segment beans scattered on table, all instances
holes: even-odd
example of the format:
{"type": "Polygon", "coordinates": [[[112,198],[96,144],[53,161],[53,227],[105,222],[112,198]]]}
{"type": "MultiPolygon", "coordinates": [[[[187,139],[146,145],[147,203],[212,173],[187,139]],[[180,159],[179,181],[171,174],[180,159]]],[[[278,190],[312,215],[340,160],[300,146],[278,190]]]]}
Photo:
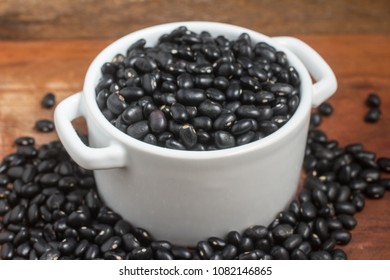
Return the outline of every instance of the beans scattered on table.
{"type": "Polygon", "coordinates": [[[41,120],[36,121],[35,125],[35,129],[40,132],[44,132],[46,133],[51,132],[55,129],[54,124],[52,120],[45,119],[41,119],[41,120]]]}
{"type": "Polygon", "coordinates": [[[381,116],[381,112],[380,108],[381,102],[379,95],[376,93],[370,93],[366,99],[365,104],[370,108],[369,110],[364,117],[365,122],[371,123],[375,123],[378,122],[381,116]]]}
{"type": "MultiPolygon", "coordinates": [[[[295,68],[290,65],[285,54],[264,42],[253,42],[248,34],[242,34],[235,40],[229,40],[222,36],[213,37],[207,32],[195,33],[182,26],[167,34],[162,35],[155,46],[146,46],[146,41],[141,39],[129,46],[126,55],[119,54],[101,66],[102,77],[96,87],[96,101],[104,116],[117,128],[130,136],[150,144],[173,149],[202,151],[231,148],[258,140],[276,131],[286,123],[298,108],[300,97],[300,78],[295,68]]],[[[330,114],[331,107],[323,108],[324,114],[330,114]]]]}
{"type": "Polygon", "coordinates": [[[42,107],[49,109],[51,108],[55,105],[56,101],[55,96],[53,93],[49,92],[42,98],[42,103],[41,101],[42,107]]]}
{"type": "MultiPolygon", "coordinates": [[[[375,153],[365,150],[363,144],[354,143],[341,148],[335,140],[329,140],[324,132],[318,129],[323,113],[313,112],[305,154],[304,169],[307,175],[303,183],[303,189],[286,209],[282,209],[270,225],[253,225],[242,232],[232,231],[223,236],[201,240],[192,248],[177,246],[167,241],[156,240],[147,230],[134,226],[105,205],[99,197],[92,172],[79,167],[69,156],[59,141],[54,141],[36,148],[34,138],[26,136],[15,139],[16,151],[4,158],[0,164],[0,231],[1,259],[37,259],[46,260],[69,259],[214,259],[237,259],[244,260],[293,259],[334,260],[347,259],[347,255],[341,248],[352,240],[351,230],[359,224],[354,215],[364,209],[366,199],[378,199],[384,196],[386,190],[390,190],[390,179],[381,177],[381,172],[390,172],[390,157],[377,157],[375,153]]],[[[193,124],[183,125],[177,128],[182,141],[169,138],[166,131],[157,137],[165,138],[173,148],[185,149],[189,147],[199,149],[194,138],[207,136],[194,134],[194,128],[212,126],[204,116],[198,116],[193,124]]],[[[218,132],[216,145],[223,147],[231,145],[235,134],[243,138],[250,137],[252,121],[241,119],[232,126],[231,132],[222,130],[218,132]]],[[[136,131],[151,143],[158,138],[149,131],[163,131],[163,128],[170,125],[161,111],[149,110],[148,129],[146,135],[142,126],[136,131]]],[[[136,118],[140,113],[139,107],[128,107],[126,115],[136,118]]],[[[226,114],[216,125],[224,126],[233,119],[232,115],[226,114]]],[[[177,117],[184,118],[192,113],[178,108],[177,117]]],[[[240,115],[252,112],[244,108],[240,115]]]]}

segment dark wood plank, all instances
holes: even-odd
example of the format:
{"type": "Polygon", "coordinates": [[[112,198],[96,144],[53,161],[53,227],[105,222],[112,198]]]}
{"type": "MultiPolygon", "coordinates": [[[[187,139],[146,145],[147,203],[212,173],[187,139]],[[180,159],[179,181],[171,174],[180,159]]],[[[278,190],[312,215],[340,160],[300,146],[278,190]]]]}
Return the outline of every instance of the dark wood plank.
{"type": "Polygon", "coordinates": [[[192,1],[172,0],[131,0],[101,1],[87,0],[82,2],[75,0],[58,0],[54,1],[40,0],[31,1],[13,0],[2,0],[0,4],[0,39],[14,39],[18,40],[35,39],[115,38],[144,27],[167,22],[195,20],[225,22],[247,27],[269,35],[302,34],[336,34],[359,33],[390,33],[390,6],[387,0],[328,1],[316,0],[292,1],[288,0],[273,1],[265,0],[245,0],[241,1],[231,0],[196,0],[192,1]]]}
{"type": "MultiPolygon", "coordinates": [[[[338,92],[329,100],[335,109],[334,115],[324,120],[321,127],[328,135],[330,139],[337,139],[341,145],[356,142],[364,143],[365,148],[376,152],[378,156],[390,156],[390,79],[390,70],[388,66],[390,61],[390,35],[350,35],[346,36],[330,35],[298,35],[321,54],[335,71],[339,84],[338,92]],[[381,96],[383,114],[381,120],[376,124],[368,124],[361,121],[367,109],[364,104],[365,97],[372,91],[376,91],[381,96]]],[[[93,58],[111,40],[66,40],[64,41],[34,41],[18,42],[0,41],[0,158],[14,151],[13,140],[20,135],[31,135],[36,137],[38,144],[42,144],[57,138],[55,133],[45,134],[36,133],[33,128],[34,122],[37,118],[52,118],[53,111],[40,108],[40,100],[47,91],[55,92],[59,101],[81,89],[85,73],[89,64],[93,58]]],[[[382,200],[367,200],[365,210],[357,215],[358,225],[352,232],[353,236],[352,242],[344,248],[351,259],[390,259],[390,196],[388,192],[382,200]]],[[[85,128],[80,122],[77,127],[85,128]]]]}

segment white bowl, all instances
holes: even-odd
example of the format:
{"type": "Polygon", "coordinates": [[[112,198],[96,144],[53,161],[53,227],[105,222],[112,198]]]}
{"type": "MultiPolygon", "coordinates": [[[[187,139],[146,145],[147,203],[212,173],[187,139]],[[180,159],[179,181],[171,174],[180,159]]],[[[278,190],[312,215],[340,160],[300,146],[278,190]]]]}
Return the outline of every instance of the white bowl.
{"type": "Polygon", "coordinates": [[[155,238],[168,240],[176,244],[193,245],[198,241],[211,236],[223,236],[230,230],[242,230],[254,224],[268,225],[279,211],[283,210],[292,199],[297,189],[307,136],[311,107],[321,103],[336,91],[337,84],[333,72],[323,59],[311,48],[301,41],[290,37],[271,38],[254,31],[232,25],[210,22],[177,22],[150,27],[130,34],[116,41],[104,49],[94,60],[89,68],[85,79],[83,91],[63,100],[57,107],[55,113],[55,123],[60,139],[73,159],[84,168],[93,169],[99,193],[106,204],[134,225],[149,230],[155,238]],[[250,35],[252,42],[266,42],[287,55],[289,63],[298,71],[301,81],[300,93],[301,97],[299,106],[289,121],[277,131],[262,139],[242,146],[223,150],[199,152],[174,150],[151,145],[135,139],[123,133],[107,121],[97,106],[95,88],[101,76],[100,68],[106,62],[111,61],[114,56],[119,53],[125,54],[128,47],[134,42],[142,38],[146,40],[148,45],[154,45],[162,34],[170,32],[181,25],[195,32],[208,31],[214,36],[223,35],[229,39],[235,39],[244,32],[250,35]],[[74,131],[71,121],[81,115],[87,121],[90,147],[85,146],[74,131]],[[309,73],[317,80],[314,85],[309,73]]]}

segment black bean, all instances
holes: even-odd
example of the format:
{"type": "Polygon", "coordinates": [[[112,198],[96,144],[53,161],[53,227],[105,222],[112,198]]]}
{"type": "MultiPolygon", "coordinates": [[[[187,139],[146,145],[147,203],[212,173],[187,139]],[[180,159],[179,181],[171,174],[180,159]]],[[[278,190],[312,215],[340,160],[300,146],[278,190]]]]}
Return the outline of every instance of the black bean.
{"type": "Polygon", "coordinates": [[[157,64],[156,63],[152,58],[146,56],[144,57],[136,57],[134,61],[134,65],[136,69],[143,73],[150,72],[157,68],[157,64]]]}
{"type": "Polygon", "coordinates": [[[239,255],[238,258],[240,260],[257,260],[258,258],[258,256],[256,252],[254,251],[249,251],[245,252],[239,255]]]}
{"type": "Polygon", "coordinates": [[[259,44],[259,43],[255,45],[254,51],[257,57],[258,56],[264,58],[269,61],[272,62],[276,61],[276,51],[267,45],[259,44]]]}
{"type": "Polygon", "coordinates": [[[333,252],[333,259],[336,260],[346,260],[347,258],[347,256],[345,252],[340,249],[335,249],[333,252]]]}
{"type": "Polygon", "coordinates": [[[128,233],[133,229],[132,225],[128,222],[122,219],[121,219],[117,221],[114,226],[114,231],[116,234],[121,236],[128,233]]]}
{"type": "Polygon", "coordinates": [[[253,105],[242,105],[237,109],[236,114],[241,118],[250,118],[257,119],[259,116],[260,118],[260,113],[257,107],[253,105]]]}
{"type": "Polygon", "coordinates": [[[157,145],[157,140],[156,136],[153,136],[155,135],[148,133],[150,134],[148,134],[144,137],[142,141],[144,141],[146,143],[153,145],[157,145]]]}
{"type": "Polygon", "coordinates": [[[120,216],[116,213],[110,209],[104,206],[103,207],[99,209],[99,213],[97,215],[96,219],[101,223],[107,224],[110,225],[114,225],[120,218],[120,216]]]}
{"type": "Polygon", "coordinates": [[[302,241],[302,236],[298,234],[292,234],[292,235],[288,237],[288,238],[284,240],[283,245],[284,248],[290,251],[297,247],[302,241]]]}
{"type": "Polygon", "coordinates": [[[316,127],[320,125],[322,121],[322,117],[321,116],[318,112],[315,112],[311,114],[310,121],[310,125],[314,127],[316,127]]]}
{"type": "Polygon", "coordinates": [[[225,240],[221,238],[217,237],[211,237],[207,239],[210,245],[211,245],[214,250],[222,250],[227,244],[225,240]]]}
{"type": "Polygon", "coordinates": [[[294,199],[294,201],[293,199],[288,207],[288,211],[292,212],[295,216],[299,216],[300,210],[300,205],[298,201],[294,199]]]}
{"type": "Polygon", "coordinates": [[[152,249],[153,250],[155,251],[160,249],[170,251],[172,247],[172,244],[170,242],[166,241],[153,241],[150,245],[152,249]]]}
{"type": "Polygon", "coordinates": [[[0,215],[4,215],[6,213],[10,210],[10,206],[7,200],[5,199],[0,199],[0,215]]]}
{"type": "Polygon", "coordinates": [[[367,106],[371,107],[372,108],[376,108],[380,107],[381,103],[381,100],[378,94],[376,93],[370,93],[367,97],[365,102],[367,106]]]}
{"type": "Polygon", "coordinates": [[[206,99],[206,95],[204,91],[205,90],[195,88],[187,89],[188,88],[183,88],[178,90],[176,95],[177,101],[181,103],[186,106],[196,106],[206,99]]]}
{"type": "Polygon", "coordinates": [[[206,100],[200,103],[198,107],[198,110],[201,115],[209,117],[212,119],[214,119],[218,117],[221,113],[222,112],[222,108],[220,104],[216,102],[206,99],[206,100]]]}
{"type": "Polygon", "coordinates": [[[155,252],[155,258],[158,260],[174,260],[174,257],[168,250],[164,249],[157,249],[155,252]]]}
{"type": "Polygon", "coordinates": [[[7,242],[12,242],[15,236],[15,233],[14,233],[10,231],[4,231],[0,232],[0,244],[3,244],[7,242]]]}
{"type": "Polygon", "coordinates": [[[4,260],[9,260],[13,259],[14,255],[14,247],[12,243],[8,242],[7,243],[3,243],[1,247],[1,259],[4,260]]]}
{"type": "Polygon", "coordinates": [[[14,142],[16,144],[14,145],[21,146],[31,146],[35,144],[35,139],[31,137],[27,136],[24,136],[16,138],[14,142]]]}
{"type": "Polygon", "coordinates": [[[31,247],[29,243],[30,242],[25,242],[16,247],[16,254],[20,257],[26,258],[28,257],[30,253],[31,247]]]}
{"type": "Polygon", "coordinates": [[[377,163],[379,167],[382,171],[387,172],[389,173],[390,171],[390,158],[382,157],[381,157],[377,159],[377,163]]]}
{"type": "Polygon", "coordinates": [[[271,241],[266,238],[262,238],[262,239],[257,240],[255,244],[255,248],[263,251],[268,252],[270,250],[272,243],[271,245],[271,241]]]}
{"type": "Polygon", "coordinates": [[[290,211],[283,211],[279,213],[277,217],[279,219],[280,223],[284,223],[289,224],[293,226],[295,226],[297,223],[297,219],[294,213],[290,211]]]}
{"type": "Polygon", "coordinates": [[[41,103],[44,108],[51,108],[55,105],[56,101],[55,96],[53,93],[49,92],[50,93],[45,94],[42,99],[41,103]]]}
{"type": "Polygon", "coordinates": [[[178,123],[185,123],[188,119],[189,118],[188,113],[185,106],[179,103],[174,103],[170,108],[170,114],[174,121],[175,121],[178,123]]]}
{"type": "Polygon", "coordinates": [[[218,102],[222,102],[226,100],[226,98],[225,94],[221,91],[215,88],[214,88],[211,87],[206,89],[205,93],[207,97],[208,98],[213,101],[218,102]]]}
{"type": "Polygon", "coordinates": [[[171,251],[173,256],[178,259],[187,260],[192,259],[193,255],[191,251],[188,248],[184,247],[174,246],[176,247],[172,247],[171,251]]]}
{"type": "Polygon", "coordinates": [[[370,169],[372,168],[375,169],[377,168],[377,165],[375,161],[376,155],[374,152],[363,151],[359,151],[354,154],[354,156],[358,162],[362,164],[364,166],[370,169]]]}
{"type": "Polygon", "coordinates": [[[104,224],[98,224],[93,226],[94,228],[97,232],[97,234],[94,240],[95,244],[101,245],[102,244],[108,240],[108,239],[114,235],[114,232],[112,227],[108,225],[104,224]]]}
{"type": "Polygon", "coordinates": [[[196,129],[201,129],[205,131],[208,131],[212,129],[213,122],[212,122],[211,118],[210,118],[206,116],[201,116],[193,118],[192,123],[193,127],[196,129]]]}
{"type": "Polygon", "coordinates": [[[338,195],[335,201],[336,202],[342,202],[349,201],[351,194],[351,189],[347,186],[341,186],[338,191],[338,195]]]}
{"type": "MultiPolygon", "coordinates": [[[[148,121],[149,123],[150,130],[154,133],[160,133],[166,130],[167,126],[167,122],[166,118],[164,114],[161,110],[154,110],[154,111],[150,113],[148,121]]],[[[171,113],[172,113],[172,111],[171,109],[171,113]]],[[[171,108],[172,110],[172,108],[173,106],[171,108]]]]}
{"type": "Polygon", "coordinates": [[[283,241],[289,237],[294,233],[294,229],[291,225],[287,224],[279,224],[272,230],[272,234],[273,238],[277,241],[283,241]]]}
{"type": "Polygon", "coordinates": [[[316,217],[317,213],[317,209],[315,207],[310,201],[308,201],[301,204],[301,206],[300,213],[303,220],[308,221],[312,220],[316,217]]]}
{"type": "Polygon", "coordinates": [[[136,238],[141,242],[149,245],[153,240],[153,239],[149,232],[146,230],[142,228],[138,227],[139,228],[134,228],[133,233],[136,238]]]}
{"type": "Polygon", "coordinates": [[[84,256],[85,259],[87,260],[91,260],[96,259],[99,255],[99,249],[98,245],[94,244],[89,244],[85,251],[84,256]]]}
{"type": "Polygon", "coordinates": [[[9,221],[12,223],[16,223],[17,224],[21,222],[25,217],[26,212],[26,208],[23,206],[19,204],[20,205],[16,205],[10,212],[10,217],[9,221]]]}
{"type": "Polygon", "coordinates": [[[259,130],[266,135],[269,135],[278,130],[278,127],[274,122],[270,121],[263,121],[259,123],[259,130]]]}
{"type": "Polygon", "coordinates": [[[29,158],[36,156],[38,152],[33,146],[18,146],[16,152],[21,155],[27,157],[31,157],[29,158]]]}
{"type": "Polygon", "coordinates": [[[197,142],[197,135],[195,130],[193,126],[189,124],[184,124],[179,130],[179,135],[180,139],[185,146],[189,149],[193,148],[197,142]]]}
{"type": "Polygon", "coordinates": [[[342,224],[344,228],[348,230],[352,230],[357,224],[357,222],[355,218],[351,215],[343,214],[341,214],[337,216],[337,218],[342,224]]]}
{"type": "Polygon", "coordinates": [[[106,105],[109,111],[110,110],[114,115],[118,115],[120,114],[128,107],[128,103],[126,103],[125,97],[119,94],[113,93],[107,98],[107,103],[106,105]]]}
{"type": "Polygon", "coordinates": [[[314,225],[314,231],[321,240],[322,241],[324,241],[328,239],[329,237],[328,223],[327,222],[324,218],[320,217],[319,217],[315,220],[314,225]]]}
{"type": "Polygon", "coordinates": [[[290,257],[288,252],[284,247],[277,245],[275,246],[273,246],[270,252],[270,253],[274,259],[281,260],[288,260],[290,257]]]}
{"type": "Polygon", "coordinates": [[[60,243],[58,247],[58,250],[63,254],[67,255],[73,253],[76,248],[78,244],[76,240],[77,239],[71,238],[64,238],[60,243]]]}
{"type": "Polygon", "coordinates": [[[234,135],[240,135],[249,132],[252,128],[252,121],[248,119],[241,119],[234,123],[231,128],[231,133],[234,135]]]}
{"type": "Polygon", "coordinates": [[[378,108],[373,108],[369,110],[364,117],[364,121],[370,123],[374,123],[378,122],[381,116],[381,110],[378,108]]]}
{"type": "Polygon", "coordinates": [[[322,115],[324,116],[328,116],[332,115],[333,111],[333,109],[332,105],[326,102],[322,103],[318,108],[318,112],[322,115]]]}
{"type": "Polygon", "coordinates": [[[227,245],[226,245],[222,251],[222,258],[225,260],[231,260],[238,256],[238,250],[236,246],[229,244],[227,245]]]}
{"type": "Polygon", "coordinates": [[[360,172],[359,176],[367,182],[369,183],[378,181],[380,178],[380,172],[378,169],[374,169],[368,168],[370,169],[365,169],[360,172]]]}
{"type": "Polygon", "coordinates": [[[320,251],[315,251],[310,253],[309,255],[309,259],[312,260],[331,260],[332,258],[331,254],[329,252],[322,250],[318,250],[320,251]]]}
{"type": "Polygon", "coordinates": [[[291,84],[283,83],[274,83],[269,86],[268,90],[278,96],[284,96],[292,94],[294,90],[293,86],[289,85],[291,84]]]}
{"type": "Polygon", "coordinates": [[[138,260],[147,260],[152,258],[153,253],[151,249],[152,248],[146,247],[140,247],[132,250],[129,256],[129,259],[138,260]]]}
{"type": "Polygon", "coordinates": [[[239,252],[245,252],[252,251],[254,248],[254,244],[252,240],[248,237],[243,237],[241,240],[241,241],[238,246],[239,252]]]}
{"type": "Polygon", "coordinates": [[[234,114],[230,113],[223,113],[214,121],[213,126],[213,128],[216,130],[224,130],[230,128],[233,124],[236,119],[236,117],[234,114]]]}
{"type": "Polygon", "coordinates": [[[227,89],[229,85],[229,81],[226,77],[222,76],[216,76],[213,82],[213,86],[218,89],[221,90],[225,90],[227,89]]]}
{"type": "Polygon", "coordinates": [[[181,150],[186,150],[186,147],[180,142],[174,139],[168,139],[167,141],[166,139],[165,145],[167,148],[181,150]]]}
{"type": "Polygon", "coordinates": [[[328,199],[325,193],[326,192],[324,192],[318,188],[314,189],[313,188],[312,194],[313,202],[318,208],[325,207],[328,203],[328,199]]]}
{"type": "Polygon", "coordinates": [[[101,252],[105,253],[109,251],[115,250],[120,246],[122,241],[121,237],[117,236],[113,236],[103,243],[100,248],[101,252]]]}
{"type": "Polygon", "coordinates": [[[297,248],[296,248],[291,252],[290,257],[293,260],[307,260],[308,258],[306,254],[304,252],[297,248]]]}
{"type": "Polygon", "coordinates": [[[237,137],[236,142],[237,146],[241,146],[251,142],[255,140],[256,140],[256,133],[252,131],[250,131],[237,137]]]}
{"type": "Polygon", "coordinates": [[[353,191],[363,191],[365,190],[367,186],[367,182],[360,178],[359,178],[352,180],[349,184],[349,188],[353,191]]]}
{"type": "Polygon", "coordinates": [[[23,228],[24,229],[19,230],[19,231],[15,236],[13,240],[14,245],[17,246],[29,240],[30,236],[30,234],[28,230],[23,228]]]}
{"type": "Polygon", "coordinates": [[[131,251],[137,248],[141,247],[141,244],[139,240],[131,233],[127,233],[122,236],[122,239],[124,247],[127,251],[131,251]]]}
{"type": "Polygon", "coordinates": [[[217,148],[222,149],[230,148],[235,146],[235,140],[234,136],[229,133],[229,132],[221,130],[219,130],[215,132],[214,141],[217,148]]]}
{"type": "Polygon", "coordinates": [[[367,197],[372,198],[378,199],[383,197],[385,193],[385,187],[381,185],[377,184],[369,184],[366,188],[364,192],[367,197]]]}
{"type": "Polygon", "coordinates": [[[93,241],[96,237],[98,233],[95,229],[84,226],[83,226],[78,229],[79,240],[80,239],[85,239],[89,241],[93,241]]]}
{"type": "Polygon", "coordinates": [[[356,212],[356,208],[354,204],[350,202],[338,202],[334,204],[334,208],[337,214],[347,214],[352,215],[356,212]]]}
{"type": "Polygon", "coordinates": [[[141,139],[145,137],[149,132],[149,130],[148,121],[144,120],[135,123],[129,126],[126,131],[127,134],[137,139],[141,139]]]}
{"type": "Polygon", "coordinates": [[[90,222],[90,213],[87,211],[82,210],[78,210],[73,212],[68,216],[67,223],[70,227],[74,227],[77,228],[79,227],[88,225],[90,222]]]}
{"type": "Polygon", "coordinates": [[[390,190],[390,178],[382,178],[379,182],[379,184],[383,186],[387,191],[390,190]]]}
{"type": "Polygon", "coordinates": [[[24,171],[24,167],[20,166],[15,166],[8,168],[7,172],[7,176],[12,179],[21,179],[23,176],[24,171]]]}
{"type": "Polygon", "coordinates": [[[177,86],[180,88],[192,88],[194,85],[194,81],[193,76],[187,73],[181,73],[177,78],[177,86]]]}
{"type": "Polygon", "coordinates": [[[345,245],[349,243],[351,239],[351,234],[348,230],[342,229],[338,230],[336,230],[331,233],[331,237],[335,240],[337,244],[341,245],[345,245]]]}
{"type": "Polygon", "coordinates": [[[125,124],[130,125],[139,121],[143,120],[143,112],[141,107],[139,106],[131,106],[127,108],[126,108],[121,115],[121,119],[125,124]]]}
{"type": "Polygon", "coordinates": [[[232,101],[227,103],[226,103],[224,107],[225,110],[222,110],[223,113],[235,113],[240,106],[241,106],[241,102],[239,101],[232,101]]]}
{"type": "Polygon", "coordinates": [[[147,73],[143,75],[141,80],[142,84],[142,87],[145,92],[149,94],[153,93],[156,90],[157,86],[157,78],[154,74],[150,73],[147,73]]]}

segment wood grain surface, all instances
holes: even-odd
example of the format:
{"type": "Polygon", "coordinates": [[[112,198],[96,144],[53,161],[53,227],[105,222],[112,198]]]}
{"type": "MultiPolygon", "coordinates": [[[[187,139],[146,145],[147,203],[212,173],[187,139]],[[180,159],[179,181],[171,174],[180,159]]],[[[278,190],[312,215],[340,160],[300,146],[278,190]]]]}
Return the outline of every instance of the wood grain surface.
{"type": "Polygon", "coordinates": [[[40,0],[0,0],[0,39],[24,40],[29,39],[65,39],[86,38],[90,39],[103,38],[116,38],[135,30],[148,26],[171,21],[203,20],[230,23],[253,29],[261,30],[265,34],[274,35],[297,34],[325,34],[390,33],[390,2],[386,0],[303,0],[298,1],[288,0],[178,0],[113,0],[109,1],[95,0],[58,0],[54,1],[40,0]]]}
{"type": "MultiPolygon", "coordinates": [[[[363,143],[365,149],[376,152],[378,156],[390,156],[390,0],[303,0],[299,1],[287,0],[126,0],[101,1],[97,0],[58,0],[54,1],[40,0],[0,0],[0,159],[16,150],[13,144],[14,138],[27,135],[35,137],[38,145],[57,139],[55,132],[46,134],[34,131],[35,120],[42,118],[53,119],[53,111],[41,107],[41,99],[48,92],[55,92],[58,102],[81,90],[87,68],[98,52],[115,39],[126,34],[144,27],[167,22],[197,20],[216,21],[234,24],[253,29],[268,35],[293,35],[305,41],[320,53],[333,69],[338,80],[338,91],[329,101],[335,108],[334,115],[323,120],[321,127],[331,139],[337,140],[341,146],[351,143],[363,143]],[[377,92],[382,100],[382,117],[377,124],[369,124],[362,121],[367,109],[363,102],[370,92],[377,92]]],[[[390,194],[386,193],[385,198],[378,200],[366,200],[365,210],[355,215],[359,224],[352,232],[352,241],[343,248],[351,259],[390,259],[390,194]]],[[[84,122],[80,120],[74,124],[81,131],[86,131],[84,122]]]]}

